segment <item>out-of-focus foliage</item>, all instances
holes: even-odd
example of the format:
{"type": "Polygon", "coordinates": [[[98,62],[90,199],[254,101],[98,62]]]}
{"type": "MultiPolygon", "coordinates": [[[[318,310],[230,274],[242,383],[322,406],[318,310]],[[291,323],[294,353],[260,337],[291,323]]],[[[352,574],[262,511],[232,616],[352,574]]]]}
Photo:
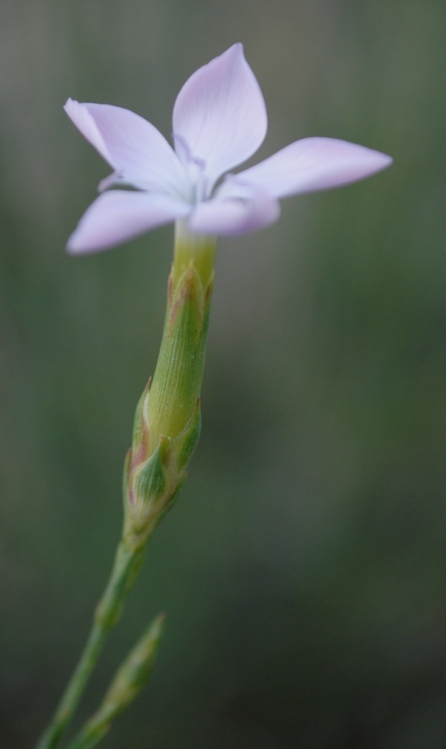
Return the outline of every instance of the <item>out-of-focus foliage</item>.
{"type": "Polygon", "coordinates": [[[93,607],[108,572],[121,524],[121,471],[136,402],[155,363],[164,314],[165,286],[172,250],[172,228],[164,228],[108,253],[76,259],[64,255],[64,243],[108,168],[63,115],[65,98],[120,104],[141,113],[168,135],[174,96],[194,69],[240,40],[265,94],[270,130],[260,158],[301,136],[324,135],[355,141],[394,155],[394,167],[370,180],[338,191],[286,200],[280,223],[257,235],[219,242],[216,284],[203,400],[204,432],[180,501],[154,537],[140,582],[83,706],[84,717],[92,710],[117,663],[156,612],[167,611],[167,631],[152,683],[103,744],[110,749],[218,749],[254,746],[258,749],[443,749],[446,741],[446,254],[445,242],[446,144],[446,4],[437,0],[225,0],[87,0],[4,0],[0,25],[0,473],[0,744],[3,749],[30,748],[50,714],[85,639],[93,607]]]}

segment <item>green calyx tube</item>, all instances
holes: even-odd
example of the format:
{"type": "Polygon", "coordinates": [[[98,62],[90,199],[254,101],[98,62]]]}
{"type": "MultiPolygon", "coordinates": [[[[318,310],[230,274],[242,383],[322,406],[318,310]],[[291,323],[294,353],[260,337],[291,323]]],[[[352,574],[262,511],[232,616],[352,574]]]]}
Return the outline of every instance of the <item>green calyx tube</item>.
{"type": "Polygon", "coordinates": [[[132,447],[127,457],[124,478],[125,527],[124,536],[131,547],[142,546],[177,493],[186,476],[186,468],[198,441],[200,430],[200,396],[204,370],[206,341],[214,276],[215,238],[190,234],[183,223],[179,222],[176,228],[174,260],[168,283],[168,301],[162,341],[155,373],[142,394],[135,415],[132,447]]]}

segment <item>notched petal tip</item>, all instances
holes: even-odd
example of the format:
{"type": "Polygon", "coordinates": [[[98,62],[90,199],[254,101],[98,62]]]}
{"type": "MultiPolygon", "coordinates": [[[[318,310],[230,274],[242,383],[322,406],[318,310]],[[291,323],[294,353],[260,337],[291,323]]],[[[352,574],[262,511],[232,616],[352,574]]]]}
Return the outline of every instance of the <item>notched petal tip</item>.
{"type": "Polygon", "coordinates": [[[78,102],[70,97],[68,97],[64,105],[63,104],[63,109],[68,113],[70,109],[73,105],[78,103],[78,102]]]}

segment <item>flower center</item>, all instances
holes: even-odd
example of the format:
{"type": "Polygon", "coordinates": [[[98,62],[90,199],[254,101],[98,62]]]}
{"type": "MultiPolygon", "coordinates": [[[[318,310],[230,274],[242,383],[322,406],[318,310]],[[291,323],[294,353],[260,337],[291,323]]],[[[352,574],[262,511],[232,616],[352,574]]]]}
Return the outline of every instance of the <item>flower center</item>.
{"type": "Polygon", "coordinates": [[[194,205],[204,201],[210,196],[209,181],[206,174],[206,161],[194,156],[186,140],[180,135],[175,135],[175,150],[186,172],[190,185],[190,191],[186,199],[194,205]]]}

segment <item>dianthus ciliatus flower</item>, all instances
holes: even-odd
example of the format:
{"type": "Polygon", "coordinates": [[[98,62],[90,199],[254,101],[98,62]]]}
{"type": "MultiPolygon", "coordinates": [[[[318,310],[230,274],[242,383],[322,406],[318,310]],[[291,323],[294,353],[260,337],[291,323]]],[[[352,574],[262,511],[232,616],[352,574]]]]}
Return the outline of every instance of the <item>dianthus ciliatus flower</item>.
{"type": "Polygon", "coordinates": [[[71,120],[110,165],[114,172],[99,184],[100,195],[87,210],[68,242],[69,252],[80,253],[106,249],[158,226],[181,219],[193,234],[218,235],[242,234],[272,224],[280,214],[279,199],[295,194],[327,189],[357,181],[383,169],[392,162],[389,156],[362,146],[331,138],[313,137],[296,141],[255,166],[234,174],[229,171],[250,158],[263,142],[267,129],[267,115],[264,101],[258,82],[244,57],[242,44],[235,44],[224,53],[196,71],[183,86],[175,102],[173,113],[173,148],[152,124],[128,110],[114,106],[68,100],[65,109],[71,120]]]}

